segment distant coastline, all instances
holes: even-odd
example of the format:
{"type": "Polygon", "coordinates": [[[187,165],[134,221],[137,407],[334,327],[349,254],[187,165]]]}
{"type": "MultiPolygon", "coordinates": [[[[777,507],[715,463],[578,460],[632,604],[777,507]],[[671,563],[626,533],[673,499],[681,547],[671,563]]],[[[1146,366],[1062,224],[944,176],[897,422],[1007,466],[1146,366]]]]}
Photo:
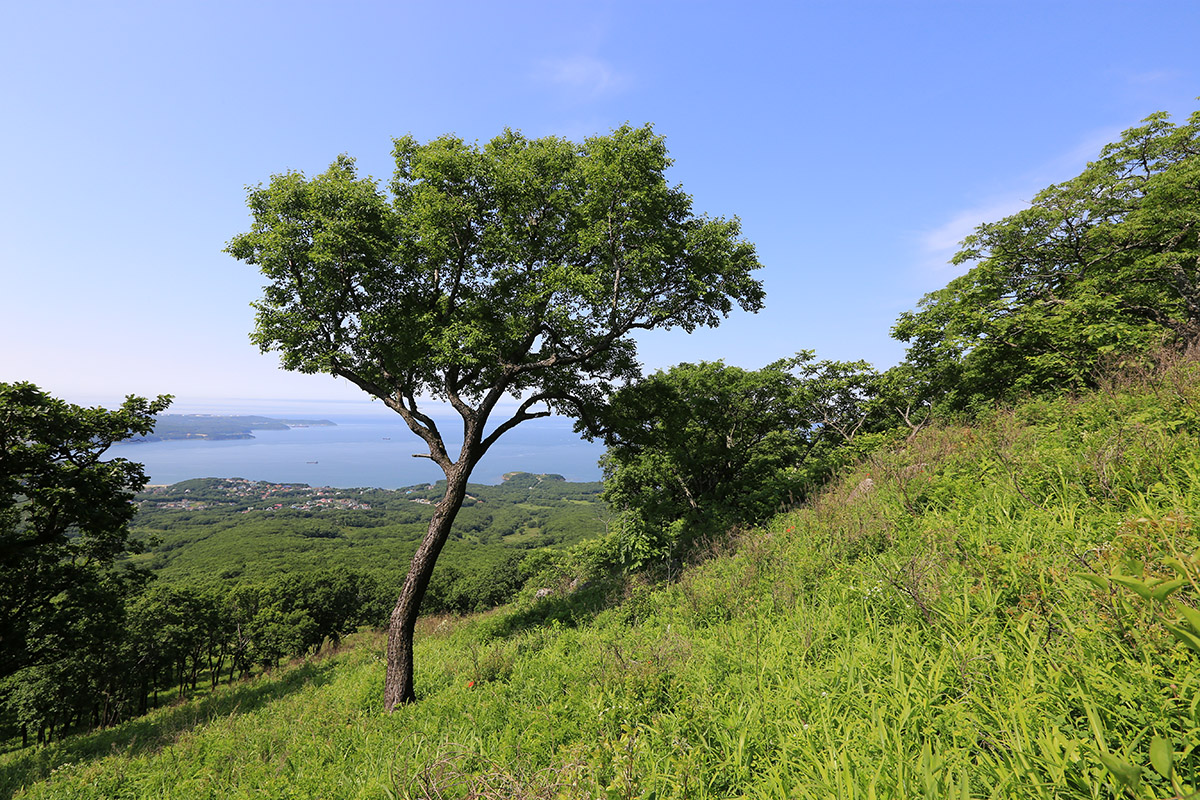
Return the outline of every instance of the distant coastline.
{"type": "MultiPolygon", "coordinates": [[[[414,458],[411,454],[424,451],[423,442],[409,431],[397,415],[331,413],[324,409],[265,416],[270,419],[312,423],[328,419],[336,424],[253,429],[253,437],[222,439],[190,437],[143,442],[136,446],[112,447],[107,458],[123,458],[141,463],[152,484],[170,484],[201,477],[234,478],[341,488],[400,488],[444,479],[441,471],[429,458],[414,458]]],[[[603,475],[597,463],[604,453],[603,444],[581,440],[569,418],[551,418],[522,424],[498,441],[472,475],[472,482],[500,485],[506,472],[563,475],[569,483],[599,481],[603,475]]],[[[458,448],[459,441],[447,441],[448,448],[458,448]]],[[[271,415],[269,407],[259,414],[271,415]]]]}
{"type": "Polygon", "coordinates": [[[173,414],[164,414],[157,417],[154,431],[148,435],[132,437],[118,444],[132,444],[176,440],[218,440],[254,439],[253,430],[287,430],[294,427],[313,427],[336,426],[335,422],[325,419],[316,420],[310,419],[275,418],[251,415],[173,414]]]}

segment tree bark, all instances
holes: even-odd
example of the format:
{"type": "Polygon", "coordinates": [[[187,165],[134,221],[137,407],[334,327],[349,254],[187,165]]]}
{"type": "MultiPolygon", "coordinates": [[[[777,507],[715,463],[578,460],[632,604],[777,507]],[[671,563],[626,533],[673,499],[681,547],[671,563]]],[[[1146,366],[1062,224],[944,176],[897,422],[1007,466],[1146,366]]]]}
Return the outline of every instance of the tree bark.
{"type": "Polygon", "coordinates": [[[447,472],[447,489],[443,498],[436,506],[427,534],[414,555],[399,597],[390,619],[387,653],[387,671],[385,681],[385,709],[390,712],[399,705],[414,702],[416,698],[413,679],[413,641],[416,620],[437,559],[448,537],[454,520],[465,496],[467,482],[476,459],[462,459],[447,472]]]}

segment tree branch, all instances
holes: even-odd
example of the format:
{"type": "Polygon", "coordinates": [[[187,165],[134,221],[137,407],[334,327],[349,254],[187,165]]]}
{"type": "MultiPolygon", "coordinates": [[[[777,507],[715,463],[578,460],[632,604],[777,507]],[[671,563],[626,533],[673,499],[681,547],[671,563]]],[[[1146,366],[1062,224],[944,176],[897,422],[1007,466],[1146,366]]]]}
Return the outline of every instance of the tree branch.
{"type": "Polygon", "coordinates": [[[523,422],[532,419],[548,417],[552,414],[549,410],[540,412],[529,413],[528,409],[540,402],[544,402],[555,397],[549,393],[541,393],[524,400],[514,415],[499,426],[481,442],[483,454],[505,433],[523,422]]]}
{"type": "Polygon", "coordinates": [[[393,392],[341,365],[335,364],[330,372],[346,379],[365,391],[381,400],[390,408],[400,414],[412,432],[425,441],[430,450],[429,458],[439,465],[444,471],[449,471],[453,464],[448,455],[442,437],[433,419],[419,411],[412,391],[397,390],[393,392]]]}

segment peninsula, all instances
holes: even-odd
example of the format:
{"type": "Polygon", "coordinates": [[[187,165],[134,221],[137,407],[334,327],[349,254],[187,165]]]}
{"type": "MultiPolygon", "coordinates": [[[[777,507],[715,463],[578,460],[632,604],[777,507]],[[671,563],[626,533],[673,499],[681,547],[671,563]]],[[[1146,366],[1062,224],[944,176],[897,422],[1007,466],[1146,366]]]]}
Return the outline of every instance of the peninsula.
{"type": "Polygon", "coordinates": [[[329,420],[286,419],[247,415],[173,414],[158,415],[153,433],[128,439],[123,444],[185,439],[223,440],[234,439],[253,439],[253,430],[286,430],[293,427],[332,426],[337,424],[329,420]]]}

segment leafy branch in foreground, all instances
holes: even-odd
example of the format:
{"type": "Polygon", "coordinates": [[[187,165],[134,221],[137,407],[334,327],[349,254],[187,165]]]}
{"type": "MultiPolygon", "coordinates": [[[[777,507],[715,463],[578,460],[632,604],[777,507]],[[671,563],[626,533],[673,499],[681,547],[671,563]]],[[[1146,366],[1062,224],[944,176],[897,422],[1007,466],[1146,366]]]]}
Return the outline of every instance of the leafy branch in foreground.
{"type": "Polygon", "coordinates": [[[141,465],[121,458],[103,460],[113,443],[153,429],[154,415],[167,407],[171,398],[163,395],[153,401],[129,396],[119,409],[83,408],[57,399],[29,383],[0,383],[0,718],[17,704],[43,718],[86,705],[95,717],[108,717],[103,689],[97,676],[111,660],[124,623],[125,598],[142,586],[145,575],[119,566],[118,559],[139,549],[128,528],[136,510],[132,495],[147,482],[141,465]]]}
{"type": "Polygon", "coordinates": [[[67,653],[45,651],[46,635],[68,632],[73,608],[86,606],[88,593],[119,588],[129,577],[113,566],[118,557],[137,549],[128,527],[136,511],[132,495],[146,484],[142,465],[120,458],[101,460],[115,442],[153,430],[154,415],[167,407],[171,398],[163,395],[153,401],[129,396],[119,409],[85,408],[61,401],[29,383],[0,384],[0,542],[0,678],[41,661],[67,657],[67,653]]]}

